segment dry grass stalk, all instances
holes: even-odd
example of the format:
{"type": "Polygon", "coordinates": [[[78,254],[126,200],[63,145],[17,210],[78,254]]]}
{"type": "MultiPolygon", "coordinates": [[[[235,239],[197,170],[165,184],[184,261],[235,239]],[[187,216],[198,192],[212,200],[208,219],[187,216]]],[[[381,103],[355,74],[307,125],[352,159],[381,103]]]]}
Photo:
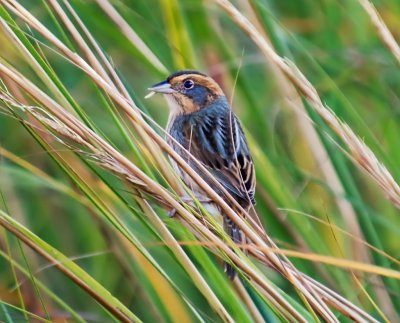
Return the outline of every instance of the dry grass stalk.
{"type": "Polygon", "coordinates": [[[126,37],[143,55],[153,66],[157,68],[159,72],[164,73],[168,73],[168,70],[166,68],[154,54],[143,41],[129,25],[118,12],[109,2],[108,0],[96,0],[99,5],[104,11],[114,22],[118,26],[122,32],[126,37]]]}
{"type": "Polygon", "coordinates": [[[382,41],[394,56],[399,64],[400,62],[400,48],[390,31],[374,6],[369,0],[357,0],[364,9],[369,16],[371,21],[375,28],[379,37],[380,37],[382,41]]]}
{"type": "Polygon", "coordinates": [[[49,76],[45,73],[40,65],[32,55],[22,43],[9,25],[0,17],[0,23],[2,28],[5,33],[9,38],[14,45],[18,48],[20,54],[22,54],[25,59],[32,68],[43,82],[50,90],[61,104],[70,111],[73,111],[73,107],[70,104],[68,100],[64,97],[60,91],[54,84],[49,76]]]}
{"type": "MultiPolygon", "coordinates": [[[[172,151],[165,141],[156,134],[143,120],[132,105],[113,86],[109,84],[89,65],[80,57],[65,46],[28,12],[14,1],[5,1],[7,7],[20,17],[29,25],[38,31],[55,46],[69,59],[86,73],[125,111],[132,121],[142,128],[149,137],[157,143],[160,147],[174,158],[199,184],[224,210],[238,224],[261,251],[263,260],[279,271],[301,291],[313,307],[324,318],[335,321],[335,317],[326,306],[324,300],[318,295],[319,291],[314,289],[287,263],[283,263],[281,259],[271,252],[266,251],[263,247],[267,246],[263,240],[253,232],[233,210],[217,195],[208,186],[198,175],[194,173],[184,161],[172,151]]],[[[184,208],[164,189],[150,179],[136,167],[89,129],[82,129],[78,121],[64,112],[60,106],[45,95],[28,81],[1,63],[0,69],[10,77],[45,106],[60,120],[76,132],[79,128],[96,148],[100,147],[112,155],[115,160],[141,180],[156,194],[163,196],[183,217],[189,223],[201,234],[211,241],[218,243],[219,247],[233,260],[235,264],[251,277],[254,281],[262,287],[271,301],[280,305],[279,308],[289,313],[291,318],[303,321],[302,317],[273,289],[265,281],[258,273],[216,236],[204,227],[202,223],[184,208]]],[[[356,312],[363,317],[369,317],[366,313],[354,307],[356,312]]],[[[329,302],[335,301],[341,303],[335,298],[329,302]]],[[[343,310],[346,314],[350,315],[347,310],[343,310]]]]}
{"type": "MultiPolygon", "coordinates": [[[[361,238],[363,237],[361,229],[358,222],[356,213],[351,203],[345,197],[345,191],[341,181],[336,172],[333,164],[311,120],[307,114],[300,95],[294,86],[282,73],[279,69],[274,66],[273,70],[277,77],[277,81],[282,89],[282,94],[286,99],[287,103],[293,110],[299,127],[307,141],[309,149],[314,156],[315,161],[330,187],[335,193],[334,199],[338,209],[343,218],[347,228],[355,235],[361,238]]],[[[367,250],[354,240],[353,253],[355,257],[361,260],[370,261],[367,250]]],[[[258,21],[257,16],[249,4],[248,9],[252,14],[253,20],[258,21]]],[[[264,39],[268,37],[259,26],[259,23],[257,27],[260,33],[264,34],[264,39]]]]}
{"type": "MultiPolygon", "coordinates": [[[[327,264],[336,265],[334,266],[339,267],[366,273],[378,274],[379,275],[396,279],[400,279],[400,272],[395,270],[382,267],[378,266],[359,262],[347,259],[343,259],[335,257],[330,256],[326,256],[312,253],[307,253],[291,250],[280,249],[272,248],[268,248],[272,251],[278,254],[284,254],[288,256],[320,262],[327,264]]],[[[251,250],[254,246],[244,246],[245,249],[251,250]]]]}
{"type": "MultiPolygon", "coordinates": [[[[351,318],[357,322],[379,322],[372,317],[372,316],[365,312],[343,297],[312,278],[296,270],[295,271],[288,265],[287,270],[292,272],[293,275],[295,275],[304,280],[307,281],[308,285],[323,298],[326,303],[331,306],[337,310],[345,316],[351,318]]],[[[257,250],[253,249],[250,253],[257,259],[261,262],[267,266],[271,264],[265,261],[265,257],[257,250]]],[[[285,263],[282,264],[286,265],[285,263]]]]}
{"type": "Polygon", "coordinates": [[[110,297],[106,298],[100,293],[94,290],[88,286],[86,281],[77,276],[69,269],[61,263],[57,261],[55,261],[54,256],[38,246],[36,243],[21,230],[17,228],[4,216],[6,214],[0,210],[0,225],[15,235],[18,239],[22,241],[28,246],[49,261],[53,266],[57,268],[73,281],[77,286],[79,286],[88,293],[98,302],[111,313],[122,322],[132,322],[138,320],[133,315],[127,308],[123,307],[119,304],[117,306],[110,301],[110,297]]]}
{"type": "MultiPolygon", "coordinates": [[[[143,183],[129,173],[114,160],[111,155],[107,155],[104,151],[100,151],[78,136],[66,125],[57,120],[43,109],[35,106],[26,106],[19,102],[6,92],[0,94],[0,100],[3,100],[9,106],[13,106],[29,114],[33,114],[35,118],[39,119],[46,126],[54,130],[56,137],[62,144],[67,145],[63,139],[67,139],[92,150],[91,154],[69,145],[68,148],[79,153],[84,153],[84,157],[89,157],[96,160],[99,165],[114,172],[118,176],[139,187],[142,191],[146,192],[146,188],[143,183]]],[[[177,258],[183,260],[183,266],[187,269],[190,276],[194,281],[198,282],[199,288],[207,298],[207,294],[213,294],[213,292],[207,284],[203,282],[201,276],[196,268],[174,238],[169,232],[164,223],[157,216],[157,226],[161,234],[165,239],[165,231],[168,235],[166,241],[175,245],[171,248],[177,258]]],[[[147,202],[141,198],[137,198],[139,204],[147,215],[151,215],[155,214],[147,202]]],[[[225,309],[226,316],[223,319],[227,322],[234,322],[225,309]]],[[[220,306],[219,299],[214,296],[214,299],[211,299],[213,305],[220,306]]],[[[123,242],[128,240],[124,238],[122,234],[117,234],[123,242]]],[[[30,122],[26,122],[26,126],[34,126],[30,122]]],[[[153,198],[158,198],[154,194],[154,192],[150,192],[153,198]]],[[[161,197],[158,202],[164,202],[161,197]]],[[[154,220],[154,216],[151,216],[150,219],[154,220]]]]}
{"type": "Polygon", "coordinates": [[[315,216],[301,212],[296,211],[298,210],[288,209],[281,209],[282,211],[298,213],[302,215],[310,218],[314,221],[318,222],[323,225],[329,227],[335,231],[339,232],[342,234],[347,236],[361,244],[362,244],[369,249],[375,251],[375,252],[380,254],[395,264],[400,265],[400,260],[399,260],[382,250],[374,246],[356,235],[351,234],[351,233],[344,230],[338,226],[329,222],[323,220],[315,216]]]}
{"type": "Polygon", "coordinates": [[[382,190],[389,199],[396,207],[400,208],[400,187],[385,166],[381,164],[374,154],[365,144],[344,122],[340,121],[331,109],[323,104],[316,90],[311,84],[292,62],[279,56],[256,29],[228,0],[215,0],[231,17],[253,40],[263,53],[274,65],[280,69],[283,73],[295,86],[325,122],[343,141],[347,146],[356,163],[356,165],[362,169],[380,186],[382,190]]]}
{"type": "MultiPolygon", "coordinates": [[[[288,311],[288,307],[283,303],[282,305],[282,298],[279,302],[280,298],[273,289],[270,288],[263,279],[258,276],[248,265],[244,266],[246,264],[228,247],[218,238],[213,235],[207,228],[204,228],[203,224],[197,219],[189,214],[192,217],[186,220],[194,227],[202,229],[199,232],[206,237],[208,241],[211,241],[221,249],[246,273],[259,285],[260,285],[273,302],[276,303],[277,307],[282,309],[283,312],[288,311]]],[[[360,310],[358,309],[354,312],[349,312],[347,308],[342,308],[343,313],[351,317],[355,316],[360,310]]],[[[257,255],[263,262],[275,267],[262,253],[257,255]]],[[[337,300],[338,296],[336,296],[328,301],[331,303],[341,303],[337,300]]],[[[291,317],[297,320],[303,321],[300,317],[291,313],[291,317]]],[[[25,80],[23,84],[28,85],[27,90],[34,85],[28,83],[29,81],[25,80]]],[[[293,274],[299,275],[298,271],[294,271],[290,266],[285,269],[288,270],[293,271],[293,274]]],[[[38,93],[32,92],[34,90],[30,89],[32,94],[37,98],[39,97],[38,93]]],[[[7,71],[0,63],[0,70],[5,72],[7,71]]],[[[70,133],[72,130],[64,131],[63,129],[62,134],[70,133]]],[[[184,216],[186,210],[179,210],[184,216]]],[[[309,280],[310,279],[304,276],[300,278],[309,280]]],[[[54,130],[58,130],[60,128],[55,126],[54,130]]],[[[71,139],[72,139],[77,137],[73,135],[71,139]]],[[[81,125],[84,131],[85,126],[81,125]]],[[[8,74],[9,76],[13,76],[13,74],[8,74]]],[[[281,263],[286,266],[288,264],[281,263]]],[[[18,80],[15,77],[14,80],[18,80]]],[[[40,91],[37,88],[36,91],[40,91]]],[[[176,207],[180,204],[177,204],[176,207]]]]}
{"type": "MultiPolygon", "coordinates": [[[[111,170],[119,176],[131,183],[140,190],[151,194],[155,199],[160,201],[164,204],[171,205],[161,197],[164,195],[159,195],[155,190],[149,190],[147,183],[140,180],[141,175],[137,176],[132,170],[132,168],[127,169],[126,165],[120,163],[120,160],[111,154],[104,148],[111,147],[100,139],[104,146],[100,145],[96,147],[90,143],[90,130],[78,120],[73,121],[80,126],[84,133],[83,137],[77,135],[73,130],[74,126],[63,118],[63,121],[57,119],[53,116],[49,118],[37,113],[37,110],[43,110],[36,107],[27,107],[22,104],[11,99],[9,95],[1,93],[1,99],[5,98],[6,102],[22,110],[32,114],[47,126],[56,132],[57,135],[66,137],[66,138],[86,147],[91,150],[91,158],[96,159],[101,166],[111,170]]],[[[228,322],[233,322],[232,319],[196,269],[191,265],[195,271],[190,272],[192,278],[197,282],[201,282],[199,289],[203,292],[205,296],[220,314],[223,319],[228,322]]],[[[28,84],[32,87],[29,93],[37,98],[40,91],[32,84],[28,84]]],[[[49,104],[53,103],[56,107],[57,103],[48,98],[49,104]]],[[[69,115],[70,119],[74,119],[76,117],[69,115]]],[[[3,66],[0,62],[0,71],[3,66]]],[[[42,92],[41,95],[46,96],[42,92]]],[[[50,111],[55,111],[50,108],[50,111]]]]}
{"type": "MultiPolygon", "coordinates": [[[[313,156],[316,164],[332,190],[335,192],[334,196],[334,200],[346,226],[347,230],[351,232],[353,236],[360,237],[357,239],[352,239],[352,256],[362,262],[372,262],[367,247],[363,243],[363,234],[358,221],[357,216],[351,203],[345,197],[344,188],[337,174],[325,148],[311,120],[306,113],[305,108],[300,95],[293,84],[285,77],[280,69],[273,64],[270,64],[271,70],[276,77],[276,81],[288,105],[293,111],[299,128],[303,135],[306,139],[310,152],[313,156]]],[[[254,25],[258,31],[271,46],[273,46],[267,34],[264,30],[252,5],[248,2],[238,4],[241,5],[240,10],[254,25]]],[[[387,292],[378,288],[377,292],[387,292]]],[[[323,273],[326,278],[330,274],[323,273]]],[[[308,246],[303,249],[308,251],[308,246]]],[[[317,266],[318,270],[322,268],[317,266]]]]}
{"type": "MultiPolygon", "coordinates": [[[[358,271],[363,273],[378,274],[382,276],[400,280],[400,272],[396,270],[369,264],[363,263],[349,259],[340,258],[332,256],[327,256],[319,254],[288,249],[268,248],[271,251],[275,253],[297,258],[310,260],[327,264],[334,265],[341,268],[358,271]]],[[[190,241],[192,240],[184,241],[180,240],[178,244],[186,246],[197,246],[216,247],[211,242],[199,241],[190,241]]],[[[256,254],[259,249],[251,244],[240,244],[241,249],[247,250],[256,254]]],[[[154,246],[165,245],[165,243],[153,243],[145,245],[149,246],[154,246]]],[[[395,263],[400,263],[396,259],[395,263]]]]}
{"type": "MultiPolygon", "coordinates": [[[[192,175],[198,184],[212,197],[215,202],[219,204],[225,209],[227,213],[240,222],[241,220],[223,200],[206,184],[204,180],[194,173],[182,158],[174,152],[164,140],[160,137],[141,119],[141,115],[137,113],[138,109],[130,99],[130,103],[116,91],[114,87],[101,78],[91,66],[77,54],[71,51],[48,30],[34,17],[20,5],[15,1],[6,1],[5,3],[8,7],[11,10],[32,27],[38,31],[63,53],[67,58],[87,74],[119,105],[129,118],[136,129],[142,129],[147,135],[144,140],[152,139],[166,152],[177,161],[180,166],[187,172],[192,175]]],[[[231,197],[231,203],[240,209],[240,205],[231,197]]],[[[250,229],[246,226],[244,230],[250,229]]]]}
{"type": "MultiPolygon", "coordinates": [[[[138,113],[140,113],[122,82],[109,62],[93,37],[68,2],[64,1],[65,5],[79,25],[95,50],[97,55],[101,58],[101,63],[91,49],[56,0],[49,0],[49,4],[73,37],[82,53],[96,73],[108,84],[112,87],[114,87],[114,91],[118,92],[128,101],[132,108],[137,110],[138,113]],[[105,68],[103,67],[102,63],[104,64],[105,68]]],[[[174,177],[166,166],[167,163],[158,146],[144,133],[142,128],[133,123],[132,125],[144,143],[141,148],[149,151],[149,153],[143,153],[148,156],[152,156],[156,162],[163,175],[174,189],[178,190],[178,186],[174,177]]]]}
{"type": "MultiPolygon", "coordinates": [[[[34,17],[20,5],[15,1],[6,1],[6,6],[21,18],[33,28],[39,32],[61,51],[64,55],[93,79],[99,86],[103,88],[106,92],[122,109],[132,121],[133,125],[137,128],[141,128],[165,151],[180,164],[181,167],[187,172],[192,175],[198,184],[212,197],[214,201],[222,206],[226,211],[230,215],[235,219],[240,222],[241,220],[223,200],[195,173],[191,169],[182,158],[173,151],[164,140],[157,135],[141,118],[141,116],[136,113],[138,109],[132,101],[128,102],[104,80],[78,55],[72,52],[61,42],[34,17]]],[[[231,203],[240,209],[240,205],[231,197],[231,203]]],[[[249,230],[248,227],[243,230],[249,230]]]]}
{"type": "Polygon", "coordinates": [[[98,74],[109,84],[113,84],[109,76],[105,71],[101,65],[98,60],[93,54],[91,50],[87,45],[85,41],[63,10],[59,4],[56,0],[48,0],[48,3],[53,10],[60,18],[60,19],[64,24],[71,34],[79,48],[82,52],[87,61],[98,74]]]}
{"type": "Polygon", "coordinates": [[[343,140],[345,141],[351,152],[351,156],[364,171],[369,174],[382,189],[388,199],[398,208],[400,208],[400,188],[384,165],[378,161],[376,157],[369,147],[364,144],[354,133],[348,125],[344,123],[341,123],[341,128],[344,133],[343,140]]]}
{"type": "MultiPolygon", "coordinates": [[[[127,100],[132,101],[127,90],[118,76],[110,62],[90,32],[81,20],[68,1],[64,0],[64,4],[75,20],[87,38],[91,45],[94,49],[97,55],[100,59],[102,64],[104,64],[106,72],[111,76],[112,80],[115,84],[117,89],[122,93],[127,100]]],[[[99,63],[100,67],[103,66],[99,63]]],[[[61,16],[64,17],[64,15],[61,16]]],[[[85,45],[86,47],[86,42],[85,45]]]]}
{"type": "MultiPolygon", "coordinates": [[[[330,187],[335,193],[334,199],[348,230],[354,235],[361,238],[352,240],[352,252],[353,258],[365,263],[371,263],[372,259],[366,246],[362,243],[363,239],[363,233],[357,218],[356,213],[350,201],[345,198],[345,192],[342,183],[337,174],[324,146],[313,124],[305,110],[300,94],[293,85],[274,64],[270,64],[272,70],[276,77],[284,96],[294,112],[299,126],[307,140],[310,151],[313,155],[318,166],[330,187]]],[[[394,318],[396,317],[388,291],[380,286],[384,284],[380,277],[374,276],[370,278],[374,281],[373,288],[380,306],[384,309],[387,314],[394,318]]],[[[268,43],[271,44],[267,36],[257,18],[257,14],[253,10],[250,4],[246,2],[243,6],[246,10],[241,12],[250,20],[268,43]]],[[[361,277],[352,274],[351,276],[356,286],[362,286],[364,282],[360,282],[361,277]]],[[[364,291],[367,298],[370,296],[364,291]]]]}
{"type": "MultiPolygon", "coordinates": [[[[203,294],[207,295],[209,294],[216,298],[214,294],[207,284],[204,281],[201,275],[200,276],[197,269],[182,248],[182,246],[176,241],[174,237],[165,225],[146,200],[138,200],[139,204],[149,217],[150,220],[153,224],[158,230],[165,241],[171,243],[171,249],[173,253],[177,256],[177,259],[180,259],[190,276],[194,280],[195,284],[199,287],[203,294]]],[[[222,318],[226,318],[226,321],[234,321],[226,311],[222,318]]],[[[220,302],[217,298],[215,301],[220,302]]],[[[222,303],[220,306],[222,307],[222,303]]]]}
{"type": "MultiPolygon", "coordinates": [[[[149,178],[134,165],[107,143],[105,142],[73,116],[64,111],[57,103],[48,97],[29,81],[14,71],[0,63],[0,71],[7,75],[22,88],[39,101],[46,106],[46,108],[70,129],[67,131],[62,130],[62,133],[69,133],[79,127],[84,134],[83,136],[97,151],[101,149],[113,156],[113,161],[120,163],[113,169],[124,169],[124,173],[127,172],[140,179],[147,186],[147,190],[157,195],[164,197],[165,203],[170,205],[175,208],[194,229],[198,230],[201,235],[206,237],[209,241],[213,241],[226,254],[245,272],[262,286],[268,295],[271,302],[277,303],[277,307],[281,308],[282,312],[286,311],[290,314],[289,318],[304,322],[305,321],[289,303],[277,292],[257,273],[224,243],[217,237],[196,218],[183,207],[163,188],[149,178]]],[[[232,321],[229,315],[224,309],[213,293],[204,295],[210,299],[211,303],[225,320],[229,322],[232,321]]],[[[203,291],[205,286],[207,286],[202,277],[198,275],[199,279],[203,280],[203,285],[198,288],[203,291]]],[[[58,127],[53,128],[57,131],[58,127]]]]}
{"type": "MultiPolygon", "coordinates": [[[[357,166],[364,170],[379,185],[386,196],[396,207],[400,207],[400,188],[388,170],[378,160],[369,148],[364,143],[346,124],[338,119],[331,109],[325,106],[320,99],[316,90],[306,78],[290,60],[284,59],[277,54],[272,47],[246,18],[227,0],[215,0],[219,5],[225,9],[232,18],[253,40],[267,58],[277,68],[284,74],[307,100],[310,104],[323,119],[337,134],[344,142],[347,146],[357,166]]],[[[378,290],[378,294],[382,295],[383,291],[378,290]]],[[[386,292],[384,296],[388,296],[386,292]]]]}

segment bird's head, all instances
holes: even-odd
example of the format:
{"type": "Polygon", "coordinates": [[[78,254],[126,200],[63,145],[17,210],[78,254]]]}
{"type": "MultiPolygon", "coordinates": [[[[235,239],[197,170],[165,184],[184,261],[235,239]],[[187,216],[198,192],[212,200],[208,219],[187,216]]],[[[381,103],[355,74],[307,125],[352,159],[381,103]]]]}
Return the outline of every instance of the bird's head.
{"type": "Polygon", "coordinates": [[[168,102],[172,113],[181,114],[189,114],[200,110],[206,107],[215,100],[221,97],[224,97],[224,94],[220,87],[212,78],[200,72],[188,70],[174,72],[165,80],[152,86],[148,90],[154,93],[160,93],[164,95],[168,102]]]}

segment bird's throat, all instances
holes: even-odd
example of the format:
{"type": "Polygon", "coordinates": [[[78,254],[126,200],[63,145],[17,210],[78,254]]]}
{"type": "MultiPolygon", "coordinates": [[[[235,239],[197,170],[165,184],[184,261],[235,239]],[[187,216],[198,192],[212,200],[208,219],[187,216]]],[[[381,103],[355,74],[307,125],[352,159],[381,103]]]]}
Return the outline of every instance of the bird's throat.
{"type": "Polygon", "coordinates": [[[182,115],[189,114],[195,112],[199,110],[198,106],[194,104],[193,100],[183,95],[177,94],[167,94],[163,96],[166,98],[170,111],[171,114],[178,115],[182,115]]]}

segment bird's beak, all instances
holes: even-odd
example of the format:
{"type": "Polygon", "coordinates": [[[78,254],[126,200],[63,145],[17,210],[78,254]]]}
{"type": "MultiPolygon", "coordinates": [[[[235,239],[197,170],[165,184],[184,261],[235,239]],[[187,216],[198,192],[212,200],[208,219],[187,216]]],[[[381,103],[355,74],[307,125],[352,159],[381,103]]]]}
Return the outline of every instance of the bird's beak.
{"type": "Polygon", "coordinates": [[[176,92],[167,81],[163,81],[161,82],[156,84],[149,88],[148,89],[149,91],[159,93],[166,94],[170,94],[176,92]]]}

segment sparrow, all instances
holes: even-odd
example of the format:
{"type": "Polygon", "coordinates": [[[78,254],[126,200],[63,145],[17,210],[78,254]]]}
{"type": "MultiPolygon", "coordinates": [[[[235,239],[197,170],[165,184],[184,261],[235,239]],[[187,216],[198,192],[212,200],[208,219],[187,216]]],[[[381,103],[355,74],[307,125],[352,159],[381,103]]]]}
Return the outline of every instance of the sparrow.
{"type": "MultiPolygon", "coordinates": [[[[189,164],[192,169],[204,179],[206,183],[230,205],[229,199],[215,183],[215,179],[233,197],[246,212],[255,204],[255,189],[256,183],[254,166],[245,136],[240,124],[220,86],[210,77],[200,72],[191,70],[182,70],[169,75],[166,80],[156,84],[149,88],[150,94],[159,93],[163,94],[168,103],[170,112],[166,129],[169,135],[166,139],[169,145],[189,164]],[[203,171],[194,160],[195,158],[210,174],[203,171]]],[[[245,238],[238,226],[216,206],[190,176],[186,173],[171,159],[173,167],[184,183],[213,216],[219,216],[222,220],[224,229],[236,244],[244,244],[245,238]]],[[[233,280],[236,274],[234,268],[229,264],[225,263],[225,271],[229,278],[233,280]]]]}

